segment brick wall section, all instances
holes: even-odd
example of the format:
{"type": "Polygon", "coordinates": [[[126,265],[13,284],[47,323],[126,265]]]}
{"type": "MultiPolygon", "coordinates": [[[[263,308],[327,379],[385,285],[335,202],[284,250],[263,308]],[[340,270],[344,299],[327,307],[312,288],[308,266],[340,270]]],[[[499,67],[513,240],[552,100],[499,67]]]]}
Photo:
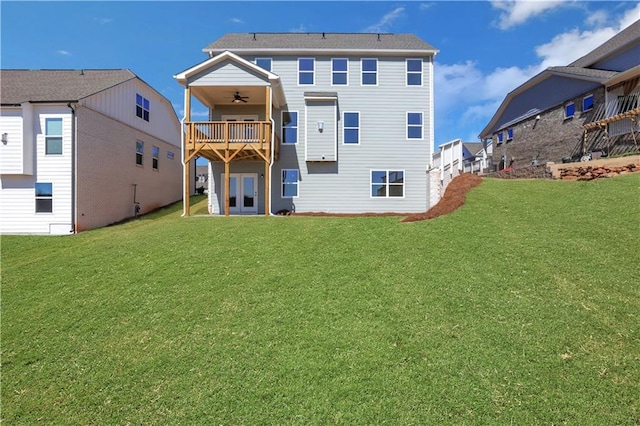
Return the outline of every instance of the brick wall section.
{"type": "Polygon", "coordinates": [[[85,107],[78,107],[77,112],[78,129],[77,154],[78,159],[77,172],[77,232],[107,225],[134,216],[134,184],[136,184],[136,198],[140,205],[142,214],[182,199],[182,171],[180,147],[170,144],[85,107]],[[136,140],[144,141],[144,155],[142,167],[136,165],[136,140]],[[158,171],[152,169],[152,145],[160,147],[158,171]],[[174,159],[167,158],[167,150],[174,153],[174,159]]]}

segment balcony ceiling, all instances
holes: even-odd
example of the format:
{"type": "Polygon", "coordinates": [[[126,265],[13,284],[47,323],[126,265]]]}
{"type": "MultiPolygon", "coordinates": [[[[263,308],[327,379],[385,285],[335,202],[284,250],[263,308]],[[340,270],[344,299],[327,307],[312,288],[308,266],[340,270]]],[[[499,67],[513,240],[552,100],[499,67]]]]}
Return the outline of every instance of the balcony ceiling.
{"type": "Polygon", "coordinates": [[[265,105],[268,103],[266,99],[266,86],[191,86],[192,94],[204,105],[210,108],[214,108],[217,105],[265,105]],[[242,102],[236,103],[232,102],[237,91],[247,102],[242,102]]]}

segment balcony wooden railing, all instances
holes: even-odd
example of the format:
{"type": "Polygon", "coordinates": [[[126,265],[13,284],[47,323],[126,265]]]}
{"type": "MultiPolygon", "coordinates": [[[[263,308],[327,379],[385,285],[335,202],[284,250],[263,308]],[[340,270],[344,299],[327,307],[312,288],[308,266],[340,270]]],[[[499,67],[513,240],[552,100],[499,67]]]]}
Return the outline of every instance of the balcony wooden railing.
{"type": "Polygon", "coordinates": [[[636,92],[628,95],[616,97],[605,104],[601,104],[594,112],[591,118],[582,126],[586,131],[590,130],[600,128],[604,125],[622,120],[626,118],[632,118],[633,124],[630,128],[637,127],[636,117],[640,114],[640,92],[636,92]]]}
{"type": "Polygon", "coordinates": [[[186,123],[186,141],[187,149],[194,149],[197,144],[214,144],[216,148],[222,148],[229,147],[234,148],[241,144],[250,144],[259,149],[268,149],[271,142],[271,123],[267,121],[256,121],[254,122],[190,122],[186,123]]]}

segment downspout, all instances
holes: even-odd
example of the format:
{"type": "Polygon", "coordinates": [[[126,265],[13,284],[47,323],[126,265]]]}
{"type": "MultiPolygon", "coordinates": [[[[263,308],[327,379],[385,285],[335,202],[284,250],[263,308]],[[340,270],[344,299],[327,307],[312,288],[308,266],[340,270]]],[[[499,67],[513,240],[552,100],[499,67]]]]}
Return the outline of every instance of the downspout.
{"type": "Polygon", "coordinates": [[[273,186],[272,173],[272,168],[274,163],[275,141],[275,123],[273,117],[273,90],[269,90],[269,101],[271,110],[270,119],[272,132],[271,133],[271,147],[269,173],[269,186],[268,190],[271,192],[268,198],[269,202],[269,206],[265,206],[265,208],[268,208],[269,214],[271,216],[275,216],[271,209],[272,203],[272,194],[271,187],[273,186]]]}
{"type": "Polygon", "coordinates": [[[71,138],[72,136],[71,145],[71,220],[71,233],[75,234],[77,228],[76,224],[77,216],[77,190],[76,186],[77,178],[77,152],[76,145],[77,137],[76,133],[77,129],[76,122],[76,111],[72,106],[70,101],[67,105],[69,109],[70,107],[72,120],[71,121],[71,138]]]}

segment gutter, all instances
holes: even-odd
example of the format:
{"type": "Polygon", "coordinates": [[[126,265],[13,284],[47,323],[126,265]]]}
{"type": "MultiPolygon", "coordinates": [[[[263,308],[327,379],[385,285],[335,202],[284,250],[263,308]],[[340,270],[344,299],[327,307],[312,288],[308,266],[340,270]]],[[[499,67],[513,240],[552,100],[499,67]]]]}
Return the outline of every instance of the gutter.
{"type": "Polygon", "coordinates": [[[71,125],[72,126],[71,133],[72,138],[71,145],[71,158],[72,156],[71,165],[71,225],[72,223],[71,233],[75,234],[77,230],[77,157],[77,149],[76,145],[77,141],[77,137],[76,132],[77,132],[76,119],[76,111],[73,107],[71,102],[67,102],[67,106],[71,111],[72,120],[71,125]]]}

